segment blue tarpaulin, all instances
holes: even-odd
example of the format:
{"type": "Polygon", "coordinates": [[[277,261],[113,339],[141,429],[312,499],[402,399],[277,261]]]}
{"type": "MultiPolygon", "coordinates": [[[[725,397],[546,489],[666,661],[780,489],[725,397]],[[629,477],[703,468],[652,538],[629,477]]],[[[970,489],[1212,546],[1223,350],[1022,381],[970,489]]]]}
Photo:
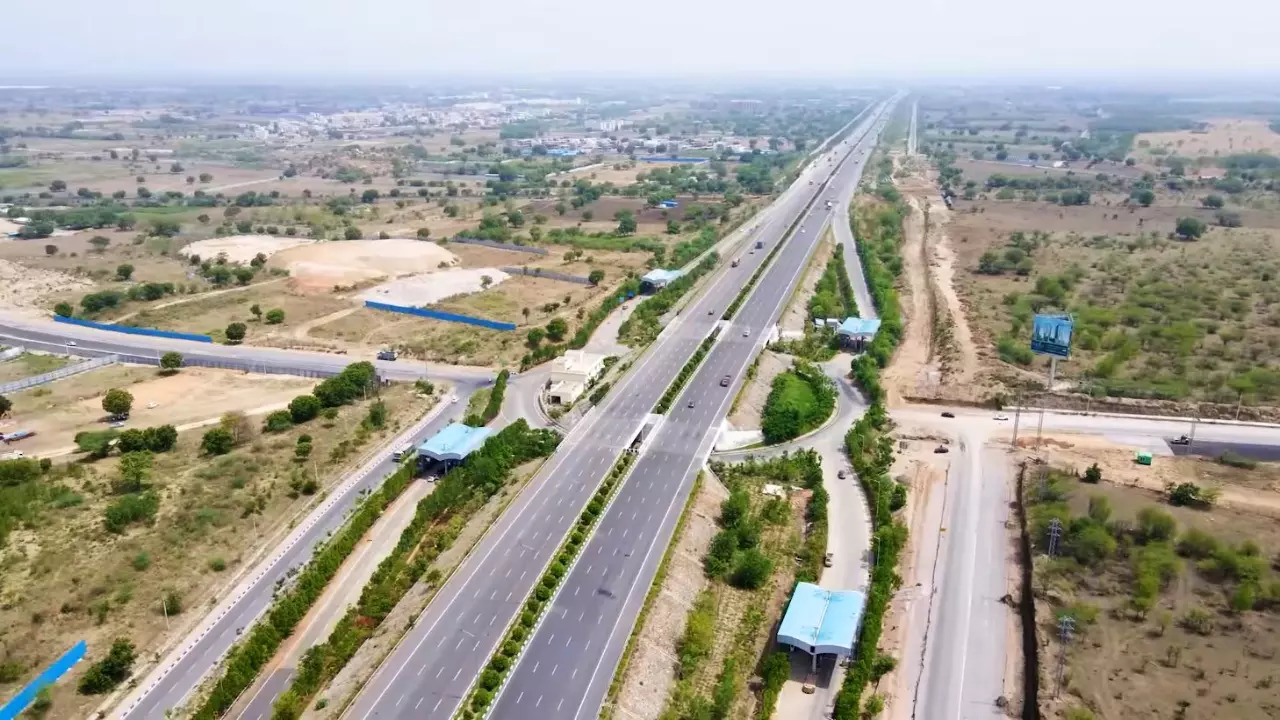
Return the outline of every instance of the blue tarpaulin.
{"type": "Polygon", "coordinates": [[[55,682],[80,660],[85,656],[87,649],[86,641],[80,641],[48,667],[26,686],[12,699],[0,708],[0,720],[12,720],[24,711],[34,700],[41,689],[55,682]]]}

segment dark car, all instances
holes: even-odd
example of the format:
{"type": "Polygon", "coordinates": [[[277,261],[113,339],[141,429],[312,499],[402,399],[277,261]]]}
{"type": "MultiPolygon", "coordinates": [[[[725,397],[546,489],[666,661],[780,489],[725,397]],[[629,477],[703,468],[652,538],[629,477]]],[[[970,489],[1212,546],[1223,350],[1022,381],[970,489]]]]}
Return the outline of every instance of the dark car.
{"type": "Polygon", "coordinates": [[[945,445],[940,445],[935,448],[933,452],[936,454],[944,454],[949,452],[949,448],[945,445]]]}
{"type": "Polygon", "coordinates": [[[955,418],[955,414],[952,412],[947,411],[941,413],[941,416],[945,418],[955,418]]]}
{"type": "Polygon", "coordinates": [[[720,382],[720,387],[728,387],[731,381],[731,376],[725,375],[720,382]]]}
{"type": "Polygon", "coordinates": [[[695,407],[695,402],[692,400],[690,400],[687,405],[687,407],[691,409],[695,407]]]}

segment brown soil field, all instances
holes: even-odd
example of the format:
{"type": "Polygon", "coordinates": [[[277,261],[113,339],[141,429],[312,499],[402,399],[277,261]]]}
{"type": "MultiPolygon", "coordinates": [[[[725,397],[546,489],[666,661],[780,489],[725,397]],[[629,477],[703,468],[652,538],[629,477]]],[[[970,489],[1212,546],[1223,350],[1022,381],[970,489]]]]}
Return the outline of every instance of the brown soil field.
{"type": "Polygon", "coordinates": [[[1182,157],[1218,157],[1232,154],[1264,152],[1274,154],[1280,153],[1280,134],[1271,131],[1266,120],[1245,118],[1216,118],[1207,121],[1208,126],[1205,132],[1186,131],[1142,133],[1135,137],[1134,154],[1151,163],[1156,157],[1149,152],[1153,148],[1161,148],[1182,157]]]}
{"type": "MultiPolygon", "coordinates": [[[[123,322],[133,326],[206,334],[222,339],[226,326],[233,322],[244,322],[247,327],[245,343],[260,342],[268,338],[289,336],[299,325],[352,306],[354,302],[348,292],[335,293],[330,287],[327,292],[298,291],[292,281],[278,279],[252,285],[244,289],[198,296],[182,303],[142,310],[123,322]],[[273,325],[255,317],[249,310],[256,303],[264,314],[277,307],[285,312],[285,322],[273,325]]],[[[135,309],[131,304],[126,310],[135,309]]]]}
{"type": "Polygon", "coordinates": [[[106,429],[100,400],[109,388],[122,388],[134,395],[134,404],[127,427],[142,428],[166,424],[179,426],[215,418],[231,410],[248,412],[258,408],[280,406],[313,386],[313,381],[288,376],[256,375],[202,368],[189,368],[168,377],[160,376],[155,368],[136,366],[114,365],[72,376],[49,384],[9,395],[15,406],[4,423],[11,429],[21,428],[37,431],[36,437],[22,441],[19,448],[29,455],[40,455],[75,447],[74,436],[79,431],[106,429]]]}
{"type": "MultiPolygon", "coordinates": [[[[1238,581],[1218,578],[1219,559],[1211,552],[1208,558],[1142,538],[1122,541],[1112,558],[1082,567],[1069,557],[1050,559],[1039,541],[1034,564],[1042,668],[1041,703],[1044,717],[1125,720],[1132,718],[1225,717],[1247,720],[1273,718],[1280,709],[1272,685],[1280,675],[1280,658],[1275,654],[1280,617],[1271,605],[1233,611],[1229,603],[1238,581]],[[1145,562],[1136,558],[1163,552],[1170,561],[1169,575],[1149,612],[1135,610],[1130,601],[1136,569],[1145,562]],[[1067,648],[1062,695],[1053,698],[1059,649],[1056,616],[1062,612],[1076,617],[1076,632],[1067,648]]],[[[1068,478],[1063,485],[1071,495],[1066,505],[1074,517],[1086,516],[1091,497],[1104,498],[1113,523],[1134,523],[1139,511],[1154,508],[1169,514],[1176,525],[1174,537],[1181,538],[1191,529],[1209,533],[1231,558],[1259,550],[1262,588],[1276,586],[1275,572],[1266,566],[1280,545],[1280,528],[1273,519],[1241,510],[1217,508],[1208,511],[1171,507],[1149,491],[1104,483],[1090,486],[1068,478]]]]}
{"type": "MultiPolygon", "coordinates": [[[[323,496],[323,492],[379,443],[425,411],[430,403],[416,397],[408,386],[393,386],[382,393],[391,413],[387,428],[355,439],[367,408],[359,404],[341,408],[334,420],[319,419],[281,434],[258,434],[259,420],[250,417],[254,436],[229,454],[212,459],[199,453],[200,433],[183,433],[173,451],[155,455],[149,483],[161,501],[153,524],[134,524],[118,535],[103,528],[103,510],[116,499],[109,488],[118,475],[118,461],[114,456],[95,462],[58,464],[39,481],[54,488],[52,501],[36,508],[30,525],[12,532],[0,555],[5,572],[0,596],[0,657],[20,664],[25,678],[82,638],[89,643],[91,657],[98,657],[114,638],[127,637],[147,662],[234,583],[236,572],[251,562],[259,546],[266,547],[288,529],[288,520],[323,496]],[[313,437],[315,463],[294,463],[295,439],[304,432],[313,437]],[[299,494],[300,484],[318,474],[319,493],[299,494]],[[169,620],[162,611],[162,596],[178,604],[166,604],[169,620]]],[[[89,663],[82,663],[52,691],[56,717],[84,717],[101,698],[77,695],[74,685],[89,663]]],[[[222,380],[185,370],[173,380],[188,385],[181,399],[207,392],[215,404],[190,403],[189,415],[202,415],[232,405],[218,400],[222,380]]],[[[182,414],[164,404],[154,411],[174,416],[151,418],[143,402],[149,381],[129,387],[138,395],[134,417],[140,426],[182,414]]],[[[239,408],[263,402],[261,390],[236,377],[239,408]]],[[[66,397],[71,409],[84,401],[66,397]]],[[[9,694],[17,688],[5,684],[0,691],[9,694]]]]}

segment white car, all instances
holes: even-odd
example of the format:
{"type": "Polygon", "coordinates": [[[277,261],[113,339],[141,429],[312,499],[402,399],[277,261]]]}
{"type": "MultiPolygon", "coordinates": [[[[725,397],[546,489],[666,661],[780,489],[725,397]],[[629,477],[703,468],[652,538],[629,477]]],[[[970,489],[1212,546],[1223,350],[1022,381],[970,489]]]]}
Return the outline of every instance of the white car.
{"type": "Polygon", "coordinates": [[[992,418],[996,421],[1008,421],[1009,417],[1004,414],[998,414],[992,418]]]}

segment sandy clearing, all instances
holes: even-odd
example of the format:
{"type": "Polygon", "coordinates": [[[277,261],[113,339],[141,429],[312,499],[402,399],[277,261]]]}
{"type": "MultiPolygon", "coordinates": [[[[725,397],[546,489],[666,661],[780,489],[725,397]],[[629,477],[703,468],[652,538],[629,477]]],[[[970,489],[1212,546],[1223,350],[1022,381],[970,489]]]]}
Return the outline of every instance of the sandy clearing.
{"type": "Polygon", "coordinates": [[[225,252],[228,262],[248,264],[260,252],[268,258],[282,251],[295,247],[316,243],[315,239],[294,237],[279,237],[267,235],[236,235],[196,241],[184,247],[180,252],[186,256],[197,255],[204,259],[212,259],[225,252]]]}
{"type": "Polygon", "coordinates": [[[393,238],[382,240],[366,240],[323,242],[295,247],[279,252],[271,264],[288,268],[297,285],[327,288],[337,284],[349,284],[381,278],[430,272],[460,263],[455,255],[434,243],[403,238],[393,238]]]}
{"type": "Polygon", "coordinates": [[[360,299],[393,304],[419,307],[438,302],[450,297],[477,292],[485,289],[485,277],[489,278],[491,288],[510,278],[508,274],[496,268],[454,268],[448,270],[427,273],[399,279],[378,285],[359,294],[360,299]]]}
{"type": "Polygon", "coordinates": [[[0,234],[5,234],[17,232],[21,229],[21,225],[18,224],[6,219],[0,219],[0,234]]]}
{"type": "Polygon", "coordinates": [[[66,292],[90,287],[91,283],[61,272],[37,269],[0,259],[0,309],[38,308],[42,300],[48,294],[66,292]]]}

